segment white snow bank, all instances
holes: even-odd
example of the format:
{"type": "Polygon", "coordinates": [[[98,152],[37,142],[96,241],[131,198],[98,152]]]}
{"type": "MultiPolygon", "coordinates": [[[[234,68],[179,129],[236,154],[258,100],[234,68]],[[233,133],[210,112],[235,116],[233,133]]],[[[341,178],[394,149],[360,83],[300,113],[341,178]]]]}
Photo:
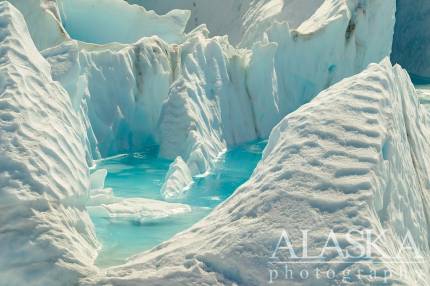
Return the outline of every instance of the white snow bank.
{"type": "MultiPolygon", "coordinates": [[[[385,237],[377,240],[370,259],[356,259],[342,263],[343,257],[336,251],[317,264],[322,274],[318,281],[314,276],[306,281],[300,280],[299,274],[289,281],[283,280],[283,264],[278,268],[279,276],[274,285],[309,283],[313,285],[331,285],[342,282],[344,270],[350,271],[348,281],[354,285],[384,282],[384,271],[391,270],[390,284],[425,285],[430,271],[428,263],[414,262],[409,252],[398,253],[407,230],[415,241],[420,255],[429,258],[429,188],[430,160],[422,154],[430,154],[430,116],[419,104],[415,91],[406,72],[399,67],[392,67],[388,59],[379,64],[374,64],[360,74],[340,82],[322,93],[311,102],[285,118],[272,132],[263,158],[249,181],[235,192],[232,198],[216,209],[209,217],[150,252],[138,256],[125,265],[107,270],[107,276],[97,278],[97,283],[115,285],[156,285],[160,280],[165,285],[187,284],[206,285],[228,284],[247,285],[266,285],[269,281],[269,270],[274,268],[271,258],[284,230],[288,233],[295,253],[302,253],[302,230],[309,230],[308,243],[309,256],[319,254],[331,230],[338,236],[342,251],[357,249],[344,237],[349,230],[370,230],[375,236],[385,232],[385,237]],[[328,269],[334,269],[336,275],[333,279],[325,278],[328,269]],[[373,280],[368,280],[371,270],[376,271],[373,280]],[[399,271],[407,274],[400,277],[399,271]]],[[[311,273],[316,266],[312,264],[288,264],[292,271],[304,269],[311,273]]],[[[289,251],[284,249],[275,254],[280,259],[288,259],[289,251]]],[[[89,285],[95,282],[93,277],[86,280],[89,285]]]]}
{"type": "Polygon", "coordinates": [[[170,43],[175,43],[183,40],[185,26],[189,17],[189,11],[174,10],[163,16],[160,16],[137,5],[130,5],[122,0],[100,0],[96,1],[88,0],[56,0],[60,9],[61,18],[64,26],[72,38],[82,41],[90,43],[104,44],[113,42],[128,43],[133,43],[143,37],[147,37],[155,35],[170,43]]]}
{"type": "Polygon", "coordinates": [[[423,78],[428,82],[430,82],[430,29],[428,28],[430,25],[430,2],[425,0],[417,0],[412,2],[408,0],[397,0],[396,25],[393,46],[393,52],[391,57],[393,62],[401,64],[409,72],[415,76],[423,78]]]}
{"type": "Polygon", "coordinates": [[[89,184],[89,174],[86,161],[85,134],[79,118],[75,113],[68,94],[58,83],[52,80],[49,65],[38,52],[30,37],[23,16],[10,3],[4,1],[0,3],[0,122],[0,252],[0,281],[9,285],[58,285],[59,276],[65,284],[77,284],[79,277],[95,272],[94,262],[98,246],[95,237],[92,223],[85,209],[89,184]]]}
{"type": "Polygon", "coordinates": [[[193,183],[193,179],[190,171],[187,164],[183,160],[181,157],[177,157],[175,161],[170,165],[168,173],[166,175],[165,181],[160,191],[164,199],[169,201],[171,200],[175,200],[185,197],[186,193],[190,188],[193,183]]]}
{"type": "Polygon", "coordinates": [[[62,26],[59,11],[55,0],[7,0],[11,3],[23,14],[32,38],[36,46],[40,51],[53,46],[57,45],[66,40],[69,39],[69,35],[62,26]]]}

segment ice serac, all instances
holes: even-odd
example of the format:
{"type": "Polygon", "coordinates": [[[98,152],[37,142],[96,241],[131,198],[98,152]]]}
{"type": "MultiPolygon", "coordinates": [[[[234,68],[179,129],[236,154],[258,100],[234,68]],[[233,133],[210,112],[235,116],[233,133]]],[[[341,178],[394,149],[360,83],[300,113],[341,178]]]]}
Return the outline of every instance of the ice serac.
{"type": "Polygon", "coordinates": [[[94,158],[115,155],[120,153],[137,152],[149,144],[154,144],[157,136],[157,127],[163,102],[168,98],[169,88],[176,76],[178,52],[174,45],[168,45],[158,37],[142,38],[134,44],[126,45],[121,44],[101,45],[86,44],[74,41],[66,42],[43,53],[53,67],[53,76],[62,83],[70,93],[72,100],[79,107],[82,103],[83,113],[86,118],[89,141],[94,158]]]}
{"type": "Polygon", "coordinates": [[[158,36],[167,42],[172,43],[183,41],[185,26],[189,17],[189,11],[173,10],[166,15],[160,16],[155,13],[137,5],[130,5],[122,0],[100,0],[96,1],[88,0],[56,0],[58,4],[63,25],[70,35],[75,39],[90,43],[104,44],[113,42],[128,43],[133,43],[143,37],[158,36]]]}
{"type": "MultiPolygon", "coordinates": [[[[259,138],[265,138],[276,123],[283,117],[309,101],[321,91],[344,78],[360,72],[370,63],[379,61],[390,53],[394,26],[395,1],[378,0],[374,1],[344,1],[330,0],[323,3],[311,17],[292,30],[288,21],[288,14],[276,21],[259,21],[241,38],[240,49],[230,45],[227,37],[208,38],[209,32],[203,27],[196,28],[179,47],[181,55],[181,72],[171,88],[160,119],[160,143],[162,156],[173,159],[180,155],[188,163],[193,174],[209,170],[214,159],[227,147],[259,138]]],[[[261,19],[268,13],[271,9],[262,9],[261,19]]]]}
{"type": "Polygon", "coordinates": [[[287,19],[291,28],[296,28],[305,20],[311,16],[324,1],[322,0],[220,0],[215,2],[210,0],[166,0],[162,1],[156,0],[126,0],[130,3],[134,3],[143,6],[149,10],[153,10],[160,14],[165,14],[174,9],[182,9],[191,11],[191,16],[186,31],[189,32],[203,24],[207,26],[212,36],[219,36],[228,35],[231,43],[235,45],[239,43],[244,35],[248,33],[252,33],[256,26],[264,25],[267,26],[274,22],[287,19]],[[223,15],[221,17],[214,15],[223,15]]]}
{"type": "MultiPolygon", "coordinates": [[[[350,229],[371,231],[376,237],[385,231],[385,236],[375,242],[371,258],[349,260],[342,264],[344,257],[334,250],[319,264],[321,273],[318,280],[307,279],[306,283],[318,285],[342,284],[344,270],[350,271],[350,282],[354,285],[378,284],[384,281],[384,269],[393,271],[389,282],[397,285],[425,285],[429,275],[429,264],[418,261],[413,264],[413,257],[409,251],[398,253],[407,232],[417,245],[417,250],[424,258],[429,256],[429,187],[430,162],[425,155],[430,153],[430,116],[418,102],[415,90],[406,72],[398,66],[393,67],[387,58],[379,64],[373,64],[360,74],[344,80],[319,94],[314,100],[289,115],[278,124],[272,132],[263,158],[249,181],[236,191],[232,197],[201,222],[153,250],[134,258],[125,265],[107,270],[107,276],[99,279],[97,283],[113,285],[157,285],[158,281],[163,281],[163,285],[189,284],[206,285],[228,284],[247,285],[266,285],[268,281],[268,269],[276,246],[285,229],[296,253],[302,253],[302,230],[310,230],[308,237],[308,255],[319,255],[331,231],[335,231],[343,252],[357,249],[344,237],[350,229]],[[341,270],[335,278],[324,280],[324,274],[331,266],[341,270]],[[366,280],[369,269],[373,269],[377,275],[370,280],[366,280]],[[401,270],[408,275],[399,276],[401,270]]],[[[314,271],[315,264],[289,264],[290,269],[314,271]]],[[[290,251],[283,249],[275,254],[280,260],[288,259],[290,251]]],[[[288,283],[303,283],[297,275],[288,283]]],[[[285,285],[285,280],[277,280],[274,284],[285,285]]],[[[89,278],[88,283],[96,283],[89,278]]]]}
{"type": "Polygon", "coordinates": [[[56,0],[7,0],[11,3],[22,13],[25,19],[31,36],[37,48],[41,50],[57,45],[70,38],[67,32],[62,26],[59,11],[57,5],[56,0]]]}
{"type": "Polygon", "coordinates": [[[406,0],[397,0],[396,25],[393,46],[393,50],[391,58],[393,62],[401,64],[405,68],[413,75],[413,79],[420,81],[425,80],[428,84],[430,81],[430,31],[428,28],[430,25],[430,2],[425,0],[410,1],[406,0]]]}
{"type": "Polygon", "coordinates": [[[80,277],[89,275],[96,271],[93,265],[97,252],[98,244],[95,237],[92,223],[85,209],[89,180],[89,174],[86,161],[85,132],[79,117],[74,111],[69,96],[59,83],[52,81],[49,64],[39,53],[31,39],[23,17],[18,10],[8,2],[2,1],[0,5],[0,99],[0,207],[1,211],[0,222],[0,281],[9,285],[57,285],[60,276],[64,284],[75,285],[80,277]]]}
{"type": "Polygon", "coordinates": [[[203,27],[189,36],[186,42],[179,47],[181,60],[179,76],[170,89],[168,97],[162,108],[159,124],[159,132],[160,152],[162,156],[173,159],[180,156],[186,161],[193,175],[204,173],[213,167],[215,160],[228,146],[251,140],[257,137],[252,111],[252,105],[247,92],[245,83],[246,59],[246,51],[234,49],[228,42],[226,37],[208,38],[208,30],[203,27]]]}
{"type": "MultiPolygon", "coordinates": [[[[211,38],[209,30],[202,24],[185,36],[180,28],[175,30],[181,39],[174,45],[161,32],[159,37],[144,38],[132,44],[115,43],[100,45],[78,42],[68,42],[44,52],[54,71],[53,76],[63,83],[77,106],[82,101],[90,148],[95,158],[140,150],[149,144],[160,144],[160,155],[173,160],[181,155],[193,175],[205,173],[211,169],[216,158],[229,147],[259,138],[266,138],[275,124],[283,117],[312,99],[317,93],[343,78],[359,72],[371,62],[377,62],[390,53],[394,23],[395,0],[351,1],[272,1],[239,1],[243,7],[227,17],[238,20],[248,29],[237,31],[237,46],[230,44],[231,34],[211,38]],[[232,17],[237,12],[242,16],[232,17]]],[[[83,40],[77,32],[88,33],[92,31],[82,28],[81,13],[88,13],[81,5],[90,5],[88,1],[58,1],[63,17],[63,23],[68,31],[75,29],[74,37],[83,40]]],[[[112,0],[105,0],[107,7],[118,6],[118,11],[140,11],[143,20],[156,22],[147,34],[154,34],[171,20],[170,14],[160,17],[138,6],[112,0]]],[[[162,2],[157,5],[183,8],[188,5],[194,6],[193,2],[162,2]]],[[[201,1],[191,13],[204,13],[213,1],[201,1]]],[[[97,17],[86,17],[94,25],[106,15],[97,10],[97,17]]],[[[87,42],[101,42],[97,33],[88,35],[87,42]]],[[[219,17],[211,17],[216,23],[208,24],[209,28],[223,24],[219,17]]],[[[216,2],[220,9],[238,4],[225,1],[224,6],[216,2]]],[[[127,42],[120,39],[113,32],[111,40],[127,42]]]]}
{"type": "Polygon", "coordinates": [[[175,161],[171,164],[168,172],[166,175],[166,179],[162,187],[160,192],[164,199],[168,201],[175,200],[183,198],[193,183],[193,179],[191,175],[191,171],[189,170],[188,166],[181,157],[177,157],[175,161]]]}

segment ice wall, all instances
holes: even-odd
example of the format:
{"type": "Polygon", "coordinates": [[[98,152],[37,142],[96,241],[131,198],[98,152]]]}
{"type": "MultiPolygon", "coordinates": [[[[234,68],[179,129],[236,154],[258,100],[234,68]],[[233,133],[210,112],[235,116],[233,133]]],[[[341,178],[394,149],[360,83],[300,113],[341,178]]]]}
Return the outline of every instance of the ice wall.
{"type": "Polygon", "coordinates": [[[55,0],[58,4],[63,25],[73,38],[84,42],[102,44],[114,42],[129,43],[133,43],[143,37],[147,37],[155,35],[170,43],[178,42],[182,40],[185,27],[189,17],[189,11],[174,10],[165,15],[160,16],[152,12],[148,12],[142,7],[135,5],[128,5],[124,0],[100,0],[96,1],[86,0],[55,0]]]}
{"type": "Polygon", "coordinates": [[[239,0],[222,0],[218,1],[202,0],[166,0],[162,1],[156,0],[126,0],[130,3],[135,3],[144,7],[149,10],[153,10],[160,14],[165,14],[174,9],[182,9],[191,11],[191,16],[187,26],[187,32],[191,31],[197,27],[203,24],[207,26],[212,36],[218,35],[219,36],[228,35],[231,43],[235,45],[240,43],[245,34],[253,31],[256,26],[267,25],[276,21],[288,21],[291,28],[297,28],[301,23],[312,15],[323,2],[323,0],[239,0]]]}
{"type": "MultiPolygon", "coordinates": [[[[69,72],[62,79],[68,87],[78,82],[88,86],[88,96],[71,96],[77,100],[84,98],[87,105],[92,150],[104,156],[139,150],[147,144],[160,143],[161,156],[172,159],[181,156],[193,174],[204,173],[209,170],[215,159],[228,147],[259,138],[266,138],[275,124],[284,116],[309,101],[320,91],[343,78],[361,71],[368,63],[378,61],[390,53],[394,21],[395,0],[365,2],[356,0],[344,1],[330,0],[321,4],[311,1],[300,4],[288,0],[284,6],[275,1],[247,4],[259,21],[243,22],[250,29],[241,33],[241,44],[246,50],[232,46],[227,37],[209,37],[209,30],[202,25],[187,35],[183,35],[184,41],[178,44],[168,44],[161,38],[144,39],[132,44],[115,44],[97,45],[75,42],[72,54],[78,55],[72,59],[61,61],[60,50],[69,44],[54,48],[44,53],[53,66],[63,66],[69,60],[80,71],[73,75],[69,72]],[[281,13],[282,7],[298,5],[296,16],[281,13]],[[316,10],[315,14],[301,24],[298,19],[306,19],[305,14],[316,10]],[[289,17],[296,20],[295,30],[290,28],[289,17]],[[297,15],[306,10],[302,18],[297,15]]],[[[83,87],[66,88],[73,95],[78,90],[81,95],[83,87]]],[[[84,11],[85,3],[73,2],[75,8],[84,11]]],[[[158,25],[164,25],[166,21],[159,18],[158,25]]],[[[132,5],[126,9],[144,9],[132,5]]],[[[73,9],[63,8],[71,13],[73,9]]]]}
{"type": "Polygon", "coordinates": [[[98,246],[91,221],[85,209],[89,184],[89,173],[86,160],[86,138],[82,123],[71,103],[69,96],[60,84],[52,80],[50,66],[37,50],[31,39],[23,17],[9,2],[1,1],[0,6],[0,52],[1,56],[0,79],[0,158],[0,254],[0,284],[11,285],[58,285],[60,279],[64,285],[76,285],[79,278],[95,272],[94,262],[98,246]]]}
{"type": "Polygon", "coordinates": [[[69,35],[62,26],[57,4],[55,0],[7,0],[11,3],[22,13],[27,23],[28,28],[32,38],[37,48],[41,50],[57,45],[66,40],[69,39],[69,35]]]}
{"type": "Polygon", "coordinates": [[[345,77],[355,74],[372,62],[377,62],[390,53],[394,26],[395,1],[325,1],[314,15],[302,24],[295,30],[291,30],[287,21],[260,25],[242,38],[242,45],[247,41],[253,43],[249,49],[237,49],[230,45],[226,37],[208,38],[205,28],[198,29],[188,36],[188,40],[180,47],[182,72],[172,87],[160,119],[160,143],[162,156],[174,159],[178,155],[185,159],[194,173],[209,170],[211,163],[223,148],[258,138],[265,138],[272,128],[281,118],[312,99],[319,92],[345,77]]]}
{"type": "MultiPolygon", "coordinates": [[[[430,160],[421,154],[429,154],[430,116],[419,103],[413,86],[406,72],[398,66],[392,67],[387,58],[381,64],[374,64],[358,75],[344,80],[319,94],[313,101],[283,119],[272,132],[262,160],[250,180],[235,192],[233,196],[205,219],[187,231],[147,253],[137,256],[125,265],[107,270],[107,276],[98,280],[87,279],[88,284],[135,285],[157,285],[157,281],[163,281],[163,285],[188,284],[207,284],[268,285],[271,258],[284,230],[288,233],[289,238],[296,253],[302,253],[301,230],[310,230],[308,241],[309,255],[318,255],[331,230],[338,236],[342,251],[354,251],[356,246],[346,240],[346,233],[351,229],[372,231],[374,237],[386,232],[382,239],[374,240],[376,247],[371,249],[371,258],[346,260],[334,250],[317,266],[322,270],[318,280],[314,276],[304,281],[297,275],[287,281],[283,280],[282,265],[278,268],[279,276],[274,285],[309,283],[313,285],[332,285],[345,283],[342,272],[348,270],[348,283],[355,285],[382,284],[385,278],[384,271],[392,271],[392,276],[387,278],[390,284],[409,285],[425,285],[428,278],[429,265],[414,259],[409,251],[398,253],[408,230],[421,256],[429,257],[429,184],[430,160]],[[334,267],[336,275],[333,279],[326,278],[325,271],[334,267]],[[369,278],[370,270],[375,271],[375,275],[369,278]]],[[[315,264],[288,264],[293,271],[314,271],[315,264]]],[[[284,249],[276,253],[279,259],[288,259],[289,251],[284,249]]]]}
{"type": "Polygon", "coordinates": [[[391,58],[393,62],[400,64],[408,70],[417,81],[423,81],[430,82],[430,31],[428,28],[430,25],[430,2],[423,0],[416,1],[402,0],[397,0],[396,25],[393,46],[393,52],[391,58]]]}

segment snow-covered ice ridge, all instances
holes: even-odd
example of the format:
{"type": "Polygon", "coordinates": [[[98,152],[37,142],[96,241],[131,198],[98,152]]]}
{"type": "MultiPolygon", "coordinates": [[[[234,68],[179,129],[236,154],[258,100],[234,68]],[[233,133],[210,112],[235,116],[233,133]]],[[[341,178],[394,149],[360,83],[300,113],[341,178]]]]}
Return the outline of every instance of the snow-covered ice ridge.
{"type": "Polygon", "coordinates": [[[1,56],[0,79],[0,209],[0,285],[53,285],[60,277],[65,285],[76,282],[79,277],[95,271],[94,262],[99,247],[94,232],[92,223],[86,210],[89,182],[89,173],[86,158],[86,136],[82,121],[72,106],[68,94],[60,84],[52,80],[49,64],[40,54],[32,42],[23,17],[9,2],[0,2],[0,52],[1,56]]]}
{"type": "MultiPolygon", "coordinates": [[[[429,154],[429,115],[421,106],[408,76],[399,66],[392,67],[387,60],[371,66],[359,75],[345,79],[390,55],[394,25],[395,0],[257,1],[222,1],[221,7],[242,7],[226,17],[238,25],[230,31],[217,22],[208,23],[208,28],[197,24],[208,16],[200,6],[191,12],[176,10],[161,16],[121,0],[10,0],[21,12],[5,1],[0,2],[0,50],[2,54],[0,70],[0,146],[3,159],[0,163],[1,230],[0,235],[0,280],[12,285],[134,285],[223,284],[258,285],[267,284],[268,261],[284,228],[296,238],[300,230],[307,227],[316,232],[310,241],[318,248],[326,231],[332,228],[340,232],[352,226],[377,232],[388,231],[388,236],[378,244],[389,255],[398,249],[405,230],[410,230],[423,256],[429,257],[429,167],[424,154],[429,154]],[[94,159],[124,152],[138,151],[147,144],[160,144],[162,156],[176,160],[163,187],[166,196],[180,194],[190,183],[191,176],[209,171],[214,161],[226,148],[258,138],[265,138],[270,135],[270,140],[263,159],[251,179],[207,218],[189,230],[147,253],[139,255],[123,266],[102,270],[94,266],[98,245],[86,207],[97,203],[97,199],[110,199],[115,205],[102,210],[109,216],[134,216],[140,212],[142,219],[152,218],[147,213],[160,208],[159,216],[169,216],[169,204],[115,199],[97,178],[90,182],[89,167],[94,159]],[[95,183],[98,193],[90,198],[91,183],[95,183]],[[230,36],[210,37],[210,28],[217,34],[230,36]]],[[[369,261],[358,260],[338,267],[353,270],[372,267],[407,270],[407,277],[393,277],[393,284],[424,285],[429,273],[428,264],[402,264],[402,256],[395,262],[376,257],[369,261]]],[[[188,212],[187,206],[177,204],[177,212],[188,212]]],[[[201,0],[207,9],[218,2],[201,0]]],[[[355,285],[370,283],[353,276],[355,285]]]]}

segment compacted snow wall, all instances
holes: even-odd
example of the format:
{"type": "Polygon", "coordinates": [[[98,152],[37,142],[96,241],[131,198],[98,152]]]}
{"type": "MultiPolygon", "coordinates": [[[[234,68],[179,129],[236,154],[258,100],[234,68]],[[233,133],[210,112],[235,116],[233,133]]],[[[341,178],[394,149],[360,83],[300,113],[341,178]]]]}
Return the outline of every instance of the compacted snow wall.
{"type": "Polygon", "coordinates": [[[94,263],[98,246],[91,221],[85,209],[89,185],[89,173],[86,160],[86,136],[82,121],[73,108],[69,96],[60,84],[52,80],[49,65],[37,50],[30,37],[24,19],[17,9],[7,2],[0,2],[0,99],[0,210],[0,285],[59,285],[59,279],[63,285],[76,285],[78,278],[95,271],[94,263]]]}
{"type": "Polygon", "coordinates": [[[187,284],[208,285],[266,285],[270,281],[269,272],[278,261],[288,261],[289,251],[284,248],[273,256],[283,231],[287,233],[295,253],[302,253],[302,230],[309,230],[308,245],[309,255],[317,255],[326,242],[331,230],[338,237],[339,245],[343,252],[350,251],[355,254],[356,247],[345,238],[349,230],[370,231],[375,245],[371,250],[371,258],[346,260],[335,249],[317,265],[321,271],[318,279],[314,276],[302,281],[297,271],[304,269],[312,274],[316,264],[288,264],[295,275],[286,282],[283,264],[277,269],[278,275],[273,284],[278,285],[306,283],[310,285],[381,285],[386,281],[391,284],[408,285],[426,285],[430,266],[406,251],[399,253],[406,235],[415,242],[418,257],[429,257],[429,219],[428,215],[430,187],[428,179],[430,172],[430,161],[422,154],[430,153],[430,116],[419,103],[413,86],[406,72],[398,66],[392,67],[387,58],[381,64],[373,64],[359,75],[344,80],[323,92],[311,102],[285,118],[273,130],[262,160],[249,181],[235,192],[233,196],[205,219],[190,229],[149,252],[136,257],[125,265],[107,270],[107,276],[95,281],[91,277],[85,282],[115,285],[158,285],[156,281],[163,281],[163,285],[187,284]],[[330,269],[334,269],[335,277],[326,273],[330,269]],[[342,274],[348,271],[347,282],[342,274]],[[383,232],[384,237],[375,240],[383,232]]]}
{"type": "Polygon", "coordinates": [[[393,45],[392,62],[401,64],[410,73],[417,82],[424,81],[430,83],[430,1],[424,0],[415,1],[405,0],[397,0],[396,26],[393,45]]]}

